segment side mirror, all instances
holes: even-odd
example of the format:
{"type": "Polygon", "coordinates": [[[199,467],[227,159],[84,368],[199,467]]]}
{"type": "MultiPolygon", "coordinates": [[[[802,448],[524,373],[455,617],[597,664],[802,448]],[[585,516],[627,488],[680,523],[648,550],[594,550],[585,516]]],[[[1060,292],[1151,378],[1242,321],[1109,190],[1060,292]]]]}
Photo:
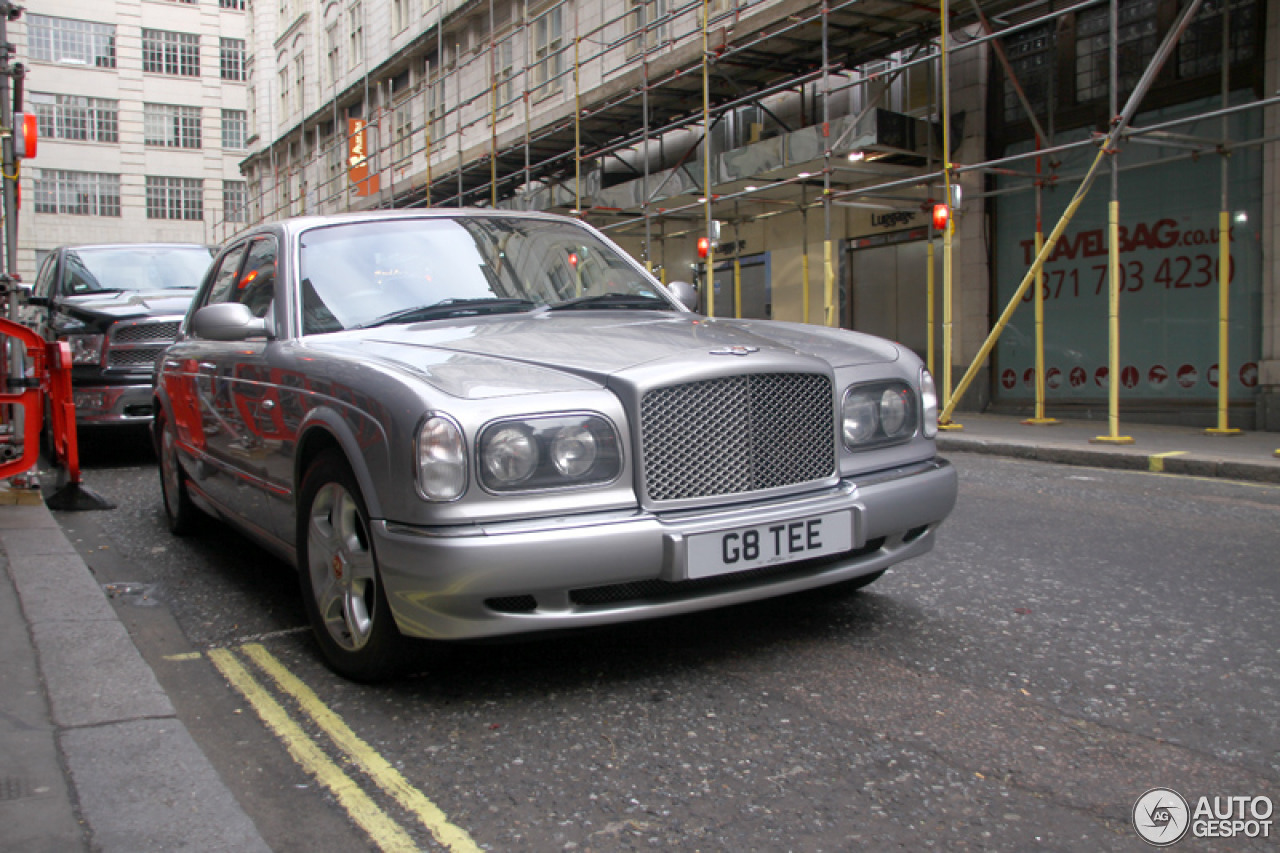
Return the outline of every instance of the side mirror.
{"type": "Polygon", "coordinates": [[[683,281],[673,281],[668,286],[669,292],[683,305],[691,311],[697,311],[699,301],[697,289],[691,284],[683,281]]]}
{"type": "Polygon", "coordinates": [[[232,302],[209,305],[197,310],[192,318],[191,329],[196,336],[209,340],[220,341],[242,341],[255,337],[268,337],[267,323],[265,319],[255,317],[246,305],[232,302]]]}
{"type": "Polygon", "coordinates": [[[40,307],[51,307],[51,300],[46,297],[37,296],[33,295],[33,286],[26,284],[20,284],[20,301],[28,305],[40,307]]]}

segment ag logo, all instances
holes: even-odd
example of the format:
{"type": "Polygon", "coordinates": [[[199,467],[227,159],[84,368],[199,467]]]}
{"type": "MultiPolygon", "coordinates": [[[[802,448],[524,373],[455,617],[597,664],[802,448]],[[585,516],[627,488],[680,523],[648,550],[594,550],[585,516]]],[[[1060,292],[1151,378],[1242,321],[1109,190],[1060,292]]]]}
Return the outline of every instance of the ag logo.
{"type": "Polygon", "coordinates": [[[1157,847],[1169,846],[1181,840],[1186,834],[1190,824],[1190,812],[1186,800],[1179,794],[1171,789],[1163,788],[1153,788],[1144,793],[1135,803],[1132,814],[1133,825],[1142,839],[1157,847]]]}

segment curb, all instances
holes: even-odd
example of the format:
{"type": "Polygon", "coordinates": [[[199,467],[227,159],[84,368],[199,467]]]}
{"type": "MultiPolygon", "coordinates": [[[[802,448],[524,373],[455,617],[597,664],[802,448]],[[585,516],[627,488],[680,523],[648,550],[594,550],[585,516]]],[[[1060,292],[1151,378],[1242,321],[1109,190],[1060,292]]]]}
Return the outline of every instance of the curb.
{"type": "Polygon", "coordinates": [[[1102,449],[1036,445],[971,438],[945,437],[940,434],[936,441],[940,452],[968,452],[1077,466],[1105,468],[1280,484],[1280,465],[1223,459],[1194,455],[1145,454],[1138,451],[1123,451],[1102,449]]]}

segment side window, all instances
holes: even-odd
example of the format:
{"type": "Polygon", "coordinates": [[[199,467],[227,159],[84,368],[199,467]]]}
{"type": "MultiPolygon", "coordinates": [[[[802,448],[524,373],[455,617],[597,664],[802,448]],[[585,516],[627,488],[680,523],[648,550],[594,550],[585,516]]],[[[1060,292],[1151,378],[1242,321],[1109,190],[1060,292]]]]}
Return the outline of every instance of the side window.
{"type": "Polygon", "coordinates": [[[237,287],[237,293],[232,299],[248,306],[255,317],[265,317],[273,302],[277,263],[277,248],[275,238],[265,237],[253,241],[250,245],[248,256],[237,287]]]}
{"type": "Polygon", "coordinates": [[[56,266],[57,252],[47,252],[42,262],[32,291],[35,296],[49,297],[53,295],[54,270],[56,266]]]}
{"type": "Polygon", "coordinates": [[[225,254],[220,261],[211,287],[202,304],[207,305],[230,301],[234,301],[235,286],[240,263],[245,253],[246,244],[241,244],[225,254]]]}

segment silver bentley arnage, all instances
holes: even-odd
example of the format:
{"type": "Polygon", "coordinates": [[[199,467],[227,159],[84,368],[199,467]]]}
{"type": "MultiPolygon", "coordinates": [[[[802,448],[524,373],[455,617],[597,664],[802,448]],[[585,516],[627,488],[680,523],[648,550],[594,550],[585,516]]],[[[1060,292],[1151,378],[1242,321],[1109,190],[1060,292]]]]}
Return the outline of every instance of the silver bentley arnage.
{"type": "Polygon", "coordinates": [[[690,310],[697,297],[687,283],[665,287],[599,232],[575,220],[541,214],[440,210],[299,218],[255,227],[219,251],[173,345],[156,364],[154,428],[168,525],[177,534],[192,532],[202,511],[225,520],[298,566],[307,610],[328,665],[343,676],[367,682],[401,672],[408,638],[464,640],[652,618],[760,599],[827,585],[863,587],[898,562],[927,552],[957,497],[957,474],[935,454],[937,407],[933,381],[917,357],[902,346],[863,334],[795,323],[709,318],[690,310]]]}

